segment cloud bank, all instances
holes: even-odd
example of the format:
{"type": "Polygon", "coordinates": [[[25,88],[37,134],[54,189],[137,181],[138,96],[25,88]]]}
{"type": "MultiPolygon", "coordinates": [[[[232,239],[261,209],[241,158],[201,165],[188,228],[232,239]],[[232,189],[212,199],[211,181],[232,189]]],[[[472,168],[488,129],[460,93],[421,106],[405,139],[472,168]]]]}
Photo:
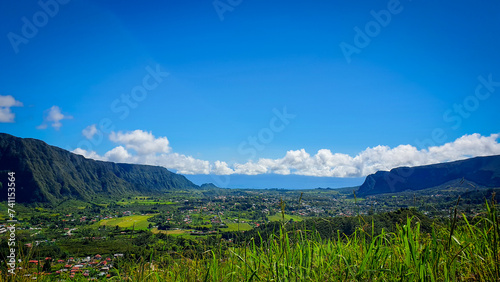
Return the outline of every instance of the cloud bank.
{"type": "Polygon", "coordinates": [[[273,159],[265,158],[244,163],[237,163],[230,165],[223,161],[210,162],[173,152],[166,137],[157,138],[150,132],[137,130],[128,132],[113,132],[108,136],[111,141],[119,145],[101,156],[93,151],[89,152],[79,148],[73,151],[88,158],[117,162],[156,165],[175,170],[182,174],[205,174],[228,175],[234,174],[255,175],[261,174],[300,175],[324,177],[362,177],[380,170],[389,170],[396,167],[424,165],[457,160],[478,156],[499,155],[500,151],[499,134],[492,134],[488,137],[477,134],[465,135],[453,141],[440,146],[435,146],[419,150],[411,145],[400,145],[393,148],[381,145],[374,147],[369,147],[354,156],[341,153],[335,153],[328,149],[320,149],[313,156],[304,149],[288,151],[283,158],[273,159]]]}
{"type": "Polygon", "coordinates": [[[169,141],[166,137],[161,137],[157,138],[150,132],[138,130],[127,132],[110,132],[109,139],[120,146],[115,147],[101,156],[94,151],[87,151],[80,148],[75,149],[73,152],[92,159],[124,163],[146,164],[151,165],[162,166],[169,169],[173,169],[182,174],[208,174],[212,171],[209,161],[199,160],[192,157],[172,152],[169,141]]]}

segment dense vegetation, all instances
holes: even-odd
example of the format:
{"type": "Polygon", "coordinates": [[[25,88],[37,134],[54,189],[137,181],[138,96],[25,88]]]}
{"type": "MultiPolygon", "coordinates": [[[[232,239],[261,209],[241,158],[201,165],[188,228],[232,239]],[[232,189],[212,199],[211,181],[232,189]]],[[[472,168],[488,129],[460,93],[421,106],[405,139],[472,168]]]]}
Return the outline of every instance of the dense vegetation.
{"type": "Polygon", "coordinates": [[[260,246],[262,238],[268,238],[273,234],[277,234],[278,231],[290,233],[299,230],[306,230],[324,240],[332,240],[337,239],[339,233],[345,236],[350,236],[358,230],[369,231],[371,235],[379,235],[383,232],[397,232],[397,225],[405,225],[407,218],[411,218],[419,222],[421,231],[428,233],[432,230],[432,224],[436,222],[416,210],[404,208],[396,211],[355,217],[321,217],[305,219],[299,222],[291,220],[287,222],[285,217],[286,224],[282,224],[282,221],[278,222],[272,222],[243,233],[239,232],[226,232],[222,234],[222,238],[231,239],[235,242],[242,243],[252,240],[260,246]]]}
{"type": "MultiPolygon", "coordinates": [[[[123,234],[123,229],[115,228],[113,235],[102,248],[123,244],[130,248],[121,261],[117,262],[111,280],[119,281],[331,281],[498,281],[500,262],[500,221],[495,200],[483,204],[484,212],[474,217],[468,217],[464,214],[460,215],[457,204],[449,219],[432,220],[412,208],[386,213],[351,217],[315,218],[297,222],[285,220],[285,204],[281,204],[281,220],[244,233],[227,232],[220,236],[192,239],[176,236],[129,230],[123,234]]],[[[49,281],[65,278],[66,273],[55,277],[40,275],[38,280],[49,281]]],[[[16,281],[31,280],[23,276],[23,270],[19,270],[16,281]]],[[[8,281],[4,267],[0,281],[8,281]]],[[[87,281],[86,277],[78,275],[73,280],[87,281]]],[[[27,272],[27,256],[23,263],[27,272]]],[[[97,242],[90,241],[86,243],[91,246],[97,242]]]]}

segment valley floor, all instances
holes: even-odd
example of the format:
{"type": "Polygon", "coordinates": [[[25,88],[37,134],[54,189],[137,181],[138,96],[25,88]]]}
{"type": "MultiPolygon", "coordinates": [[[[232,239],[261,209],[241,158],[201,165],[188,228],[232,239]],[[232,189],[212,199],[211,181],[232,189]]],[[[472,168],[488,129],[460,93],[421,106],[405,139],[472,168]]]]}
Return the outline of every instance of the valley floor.
{"type": "MultiPolygon", "coordinates": [[[[322,189],[298,191],[276,190],[237,190],[215,189],[190,193],[173,193],[158,197],[137,196],[105,201],[98,199],[91,203],[72,201],[55,207],[16,205],[18,223],[15,236],[16,248],[16,281],[66,279],[85,281],[89,279],[126,279],[134,281],[291,281],[344,281],[348,280],[407,281],[425,280],[496,281],[499,277],[500,256],[499,221],[494,200],[496,189],[469,191],[459,188],[450,188],[446,191],[425,191],[380,195],[360,198],[347,189],[339,190],[322,189]]],[[[0,281],[9,279],[9,261],[8,230],[0,227],[3,237],[0,254],[3,258],[0,281]]]]}

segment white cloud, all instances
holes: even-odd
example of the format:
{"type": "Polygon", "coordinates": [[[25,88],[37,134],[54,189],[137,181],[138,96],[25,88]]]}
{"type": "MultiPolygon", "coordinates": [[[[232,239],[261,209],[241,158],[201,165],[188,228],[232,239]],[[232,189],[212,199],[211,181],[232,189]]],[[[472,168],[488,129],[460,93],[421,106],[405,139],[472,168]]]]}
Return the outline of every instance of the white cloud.
{"type": "Polygon", "coordinates": [[[258,163],[254,163],[251,161],[244,164],[234,164],[234,169],[235,173],[240,174],[253,175],[264,174],[268,172],[268,171],[267,167],[263,164],[258,163]]]}
{"type": "Polygon", "coordinates": [[[80,148],[76,148],[76,149],[72,151],[72,152],[76,154],[81,155],[87,158],[97,160],[105,160],[104,158],[99,155],[94,151],[87,151],[80,148]]]}
{"type": "Polygon", "coordinates": [[[207,161],[196,159],[191,156],[186,156],[182,154],[173,153],[171,154],[162,154],[156,157],[156,163],[151,163],[153,164],[170,168],[177,170],[178,173],[183,174],[210,174],[210,163],[207,161]]]}
{"type": "Polygon", "coordinates": [[[500,136],[500,134],[493,134],[488,137],[480,136],[482,135],[476,133],[471,135],[465,135],[459,138],[454,142],[446,144],[442,146],[429,147],[428,151],[432,161],[437,162],[448,159],[462,159],[475,156],[485,156],[489,155],[500,154],[500,144],[496,141],[500,136]]]}
{"type": "Polygon", "coordinates": [[[214,165],[211,170],[211,172],[217,175],[229,175],[234,173],[234,170],[230,168],[229,167],[227,163],[222,161],[215,161],[214,165]]]}
{"type": "Polygon", "coordinates": [[[132,156],[123,146],[118,146],[109,151],[104,155],[104,159],[110,161],[118,163],[133,163],[137,162],[137,158],[132,156]]]}
{"type": "Polygon", "coordinates": [[[14,96],[8,95],[6,96],[0,95],[0,122],[5,123],[10,123],[14,122],[15,116],[15,114],[11,112],[11,107],[22,107],[23,103],[19,101],[15,100],[14,96]]]}
{"type": "Polygon", "coordinates": [[[140,130],[135,130],[135,131],[123,133],[124,132],[117,132],[119,133],[112,132],[109,137],[111,141],[116,142],[114,143],[124,144],[127,149],[132,149],[140,155],[146,155],[156,153],[169,153],[171,150],[168,139],[165,137],[155,138],[151,132],[147,132],[140,130]]]}
{"type": "Polygon", "coordinates": [[[209,174],[211,169],[210,162],[193,158],[194,157],[171,152],[168,139],[164,137],[157,138],[150,132],[139,130],[127,132],[112,132],[109,136],[110,140],[121,145],[114,148],[106,153],[102,156],[93,151],[89,152],[79,148],[75,149],[73,152],[93,159],[111,161],[121,163],[131,163],[153,165],[162,166],[169,169],[173,169],[182,174],[209,174]]]}
{"type": "Polygon", "coordinates": [[[463,136],[449,143],[420,150],[410,145],[402,145],[392,148],[381,145],[366,149],[353,157],[346,154],[337,153],[333,154],[329,149],[321,149],[313,156],[309,155],[304,149],[288,151],[282,159],[268,159],[262,158],[255,162],[250,161],[244,164],[233,164],[235,173],[252,175],[265,173],[286,174],[293,174],[313,176],[340,177],[362,177],[380,170],[389,170],[396,167],[405,166],[417,166],[457,160],[480,156],[496,155],[500,154],[500,144],[497,140],[500,134],[493,134],[487,137],[476,134],[463,136]]]}
{"type": "Polygon", "coordinates": [[[82,134],[88,139],[90,140],[97,132],[96,124],[91,124],[93,125],[88,126],[84,129],[82,130],[82,134]]]}
{"type": "Polygon", "coordinates": [[[288,151],[283,158],[274,159],[262,158],[257,161],[252,161],[230,165],[222,161],[215,161],[214,163],[173,152],[166,137],[155,138],[152,133],[139,130],[129,132],[110,133],[110,140],[121,144],[101,156],[92,151],[88,152],[78,148],[72,152],[94,159],[118,162],[156,165],[175,170],[182,174],[212,174],[223,175],[238,174],[255,175],[262,174],[301,175],[331,177],[362,177],[380,170],[389,170],[396,167],[405,166],[416,166],[458,160],[478,156],[496,155],[500,154],[499,134],[493,134],[489,136],[483,136],[479,134],[465,135],[449,143],[420,150],[410,145],[400,145],[393,148],[381,145],[367,148],[355,156],[339,153],[333,153],[328,149],[322,149],[312,156],[303,149],[288,151]]]}
{"type": "Polygon", "coordinates": [[[64,115],[59,107],[54,105],[49,109],[44,112],[44,120],[42,124],[37,127],[37,129],[46,129],[49,123],[54,129],[59,130],[62,125],[61,120],[66,119],[72,119],[73,117],[68,115],[64,115]]]}

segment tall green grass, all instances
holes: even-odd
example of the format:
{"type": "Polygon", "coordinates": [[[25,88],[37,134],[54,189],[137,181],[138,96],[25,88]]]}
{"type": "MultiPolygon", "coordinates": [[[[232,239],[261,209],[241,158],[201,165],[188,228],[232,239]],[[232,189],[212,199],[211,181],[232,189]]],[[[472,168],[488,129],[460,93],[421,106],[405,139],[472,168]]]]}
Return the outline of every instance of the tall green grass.
{"type": "MultiPolygon", "coordinates": [[[[322,239],[317,232],[309,230],[300,230],[286,231],[283,213],[281,226],[277,232],[267,238],[252,238],[241,246],[222,247],[223,243],[201,252],[186,252],[163,256],[153,261],[154,254],[149,258],[138,258],[133,261],[125,262],[118,271],[119,275],[108,279],[112,281],[499,281],[500,256],[499,251],[499,222],[496,202],[486,202],[485,212],[474,218],[468,218],[462,214],[460,219],[455,208],[448,227],[434,225],[430,234],[420,230],[419,218],[414,217],[408,218],[404,224],[398,225],[395,232],[383,231],[375,235],[373,223],[367,223],[349,236],[337,232],[335,239],[322,239]]],[[[45,276],[39,276],[38,281],[56,281],[64,277],[52,278],[45,276]]],[[[26,270],[20,270],[15,281],[26,281],[31,280],[22,276],[26,270]]],[[[87,281],[86,277],[76,277],[75,281],[87,281]]],[[[9,281],[3,272],[0,281],[9,281]]]]}

